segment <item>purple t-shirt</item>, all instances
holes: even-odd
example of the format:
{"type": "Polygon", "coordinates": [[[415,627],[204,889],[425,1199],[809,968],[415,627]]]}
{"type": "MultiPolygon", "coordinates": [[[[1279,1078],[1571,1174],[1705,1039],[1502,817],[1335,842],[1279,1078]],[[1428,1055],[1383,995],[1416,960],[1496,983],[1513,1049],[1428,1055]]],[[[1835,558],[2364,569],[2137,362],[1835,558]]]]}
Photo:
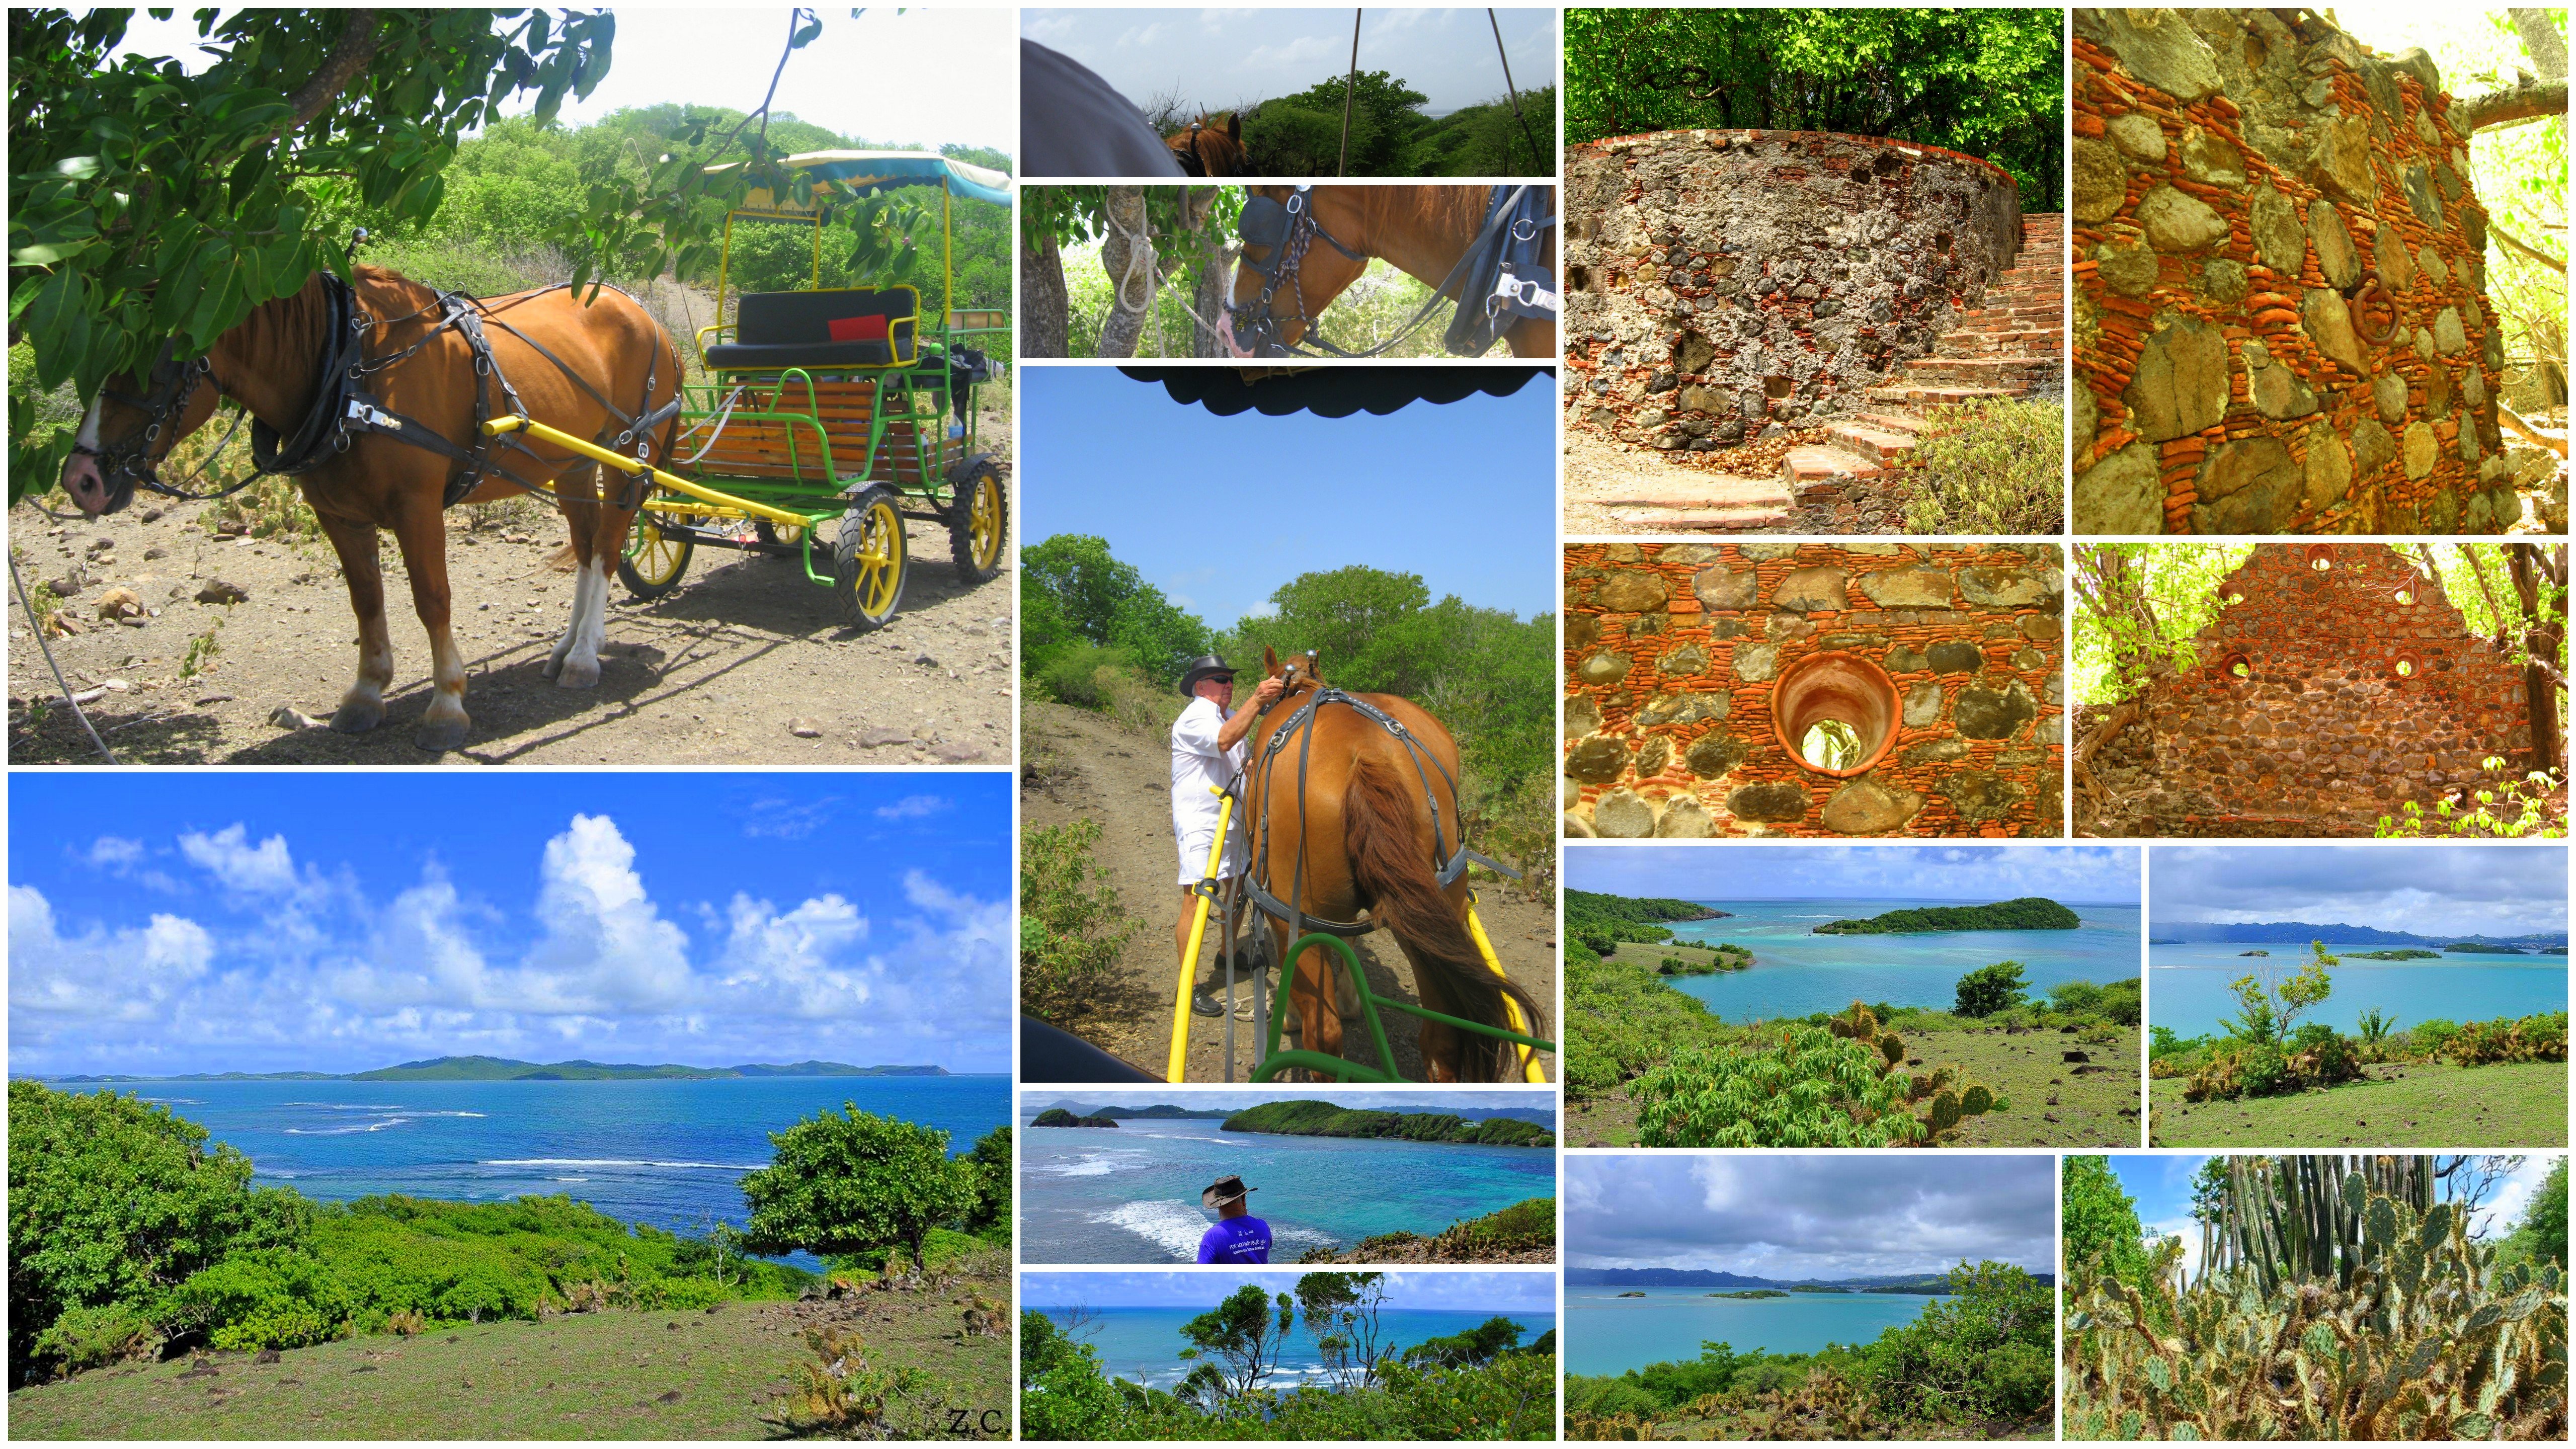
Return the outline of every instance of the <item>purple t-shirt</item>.
{"type": "Polygon", "coordinates": [[[1265,1221],[1256,1217],[1243,1216],[1220,1220],[1208,1228],[1199,1245],[1197,1261],[1202,1264],[1267,1264],[1272,1235],[1265,1221]]]}

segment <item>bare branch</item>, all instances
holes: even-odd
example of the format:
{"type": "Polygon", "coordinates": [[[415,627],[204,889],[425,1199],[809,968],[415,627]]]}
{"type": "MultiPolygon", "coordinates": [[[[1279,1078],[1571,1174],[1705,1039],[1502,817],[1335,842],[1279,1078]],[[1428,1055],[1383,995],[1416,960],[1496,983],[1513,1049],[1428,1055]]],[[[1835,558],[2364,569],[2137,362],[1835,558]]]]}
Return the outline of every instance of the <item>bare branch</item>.
{"type": "Polygon", "coordinates": [[[2454,130],[2467,134],[2530,120],[2566,115],[2568,105],[2568,90],[2566,78],[2542,81],[2521,75],[2512,87],[2454,101],[2449,118],[2454,130]]]}
{"type": "Polygon", "coordinates": [[[2551,438],[2537,430],[2533,425],[2518,415],[2509,407],[2499,402],[2496,407],[2499,418],[2516,431],[2532,441],[2557,453],[2562,457],[2568,456],[2569,444],[2565,437],[2551,438]]]}
{"type": "Polygon", "coordinates": [[[2563,259],[2552,257],[2521,240],[2490,219],[2488,229],[2498,239],[2514,250],[2518,251],[2547,268],[2563,274],[2566,270],[2567,264],[2563,259]]]}
{"type": "Polygon", "coordinates": [[[369,8],[348,10],[343,32],[314,74],[287,99],[296,116],[292,126],[281,129],[297,129],[314,121],[371,62],[380,46],[379,10],[369,8]]]}

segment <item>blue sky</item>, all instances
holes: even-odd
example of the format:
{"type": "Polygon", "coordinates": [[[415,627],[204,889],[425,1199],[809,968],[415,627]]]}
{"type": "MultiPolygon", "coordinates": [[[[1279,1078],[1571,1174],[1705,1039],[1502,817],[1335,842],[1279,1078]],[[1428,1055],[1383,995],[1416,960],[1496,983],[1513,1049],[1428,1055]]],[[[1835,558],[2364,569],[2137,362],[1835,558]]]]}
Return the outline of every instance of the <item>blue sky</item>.
{"type": "Polygon", "coordinates": [[[369,1069],[407,1059],[456,1053],[721,1065],[820,1058],[861,1064],[935,1063],[956,1071],[1007,1071],[1011,986],[1009,777],[996,773],[796,775],[422,772],[16,774],[9,779],[9,1070],[19,1074],[369,1069]]]}
{"type": "MultiPolygon", "coordinates": [[[[2196,1272],[2199,1265],[2199,1230],[2191,1214],[2191,1180],[2212,1154],[2145,1155],[2141,1154],[2110,1154],[2108,1159],[2115,1177],[2134,1200],[2137,1212],[2150,1237],[2177,1236],[2183,1240],[2186,1268],[2196,1272]]],[[[2510,1228],[2520,1217],[2554,1161],[2556,1154],[2531,1154],[2501,1182],[2473,1224],[2472,1232],[2494,1236],[2510,1228]]],[[[2437,1195],[2448,1199],[2447,1183],[2437,1185],[2437,1195]]]]}
{"type": "MultiPolygon", "coordinates": [[[[1093,1308],[1162,1307],[1210,1308],[1245,1283],[1259,1283],[1273,1293],[1293,1291],[1298,1271],[1230,1271],[1190,1272],[1165,1270],[1129,1272],[1030,1272],[1022,1274],[1022,1303],[1040,1309],[1080,1306],[1093,1308]]],[[[1495,1313],[1554,1312],[1557,1276],[1551,1269],[1533,1272],[1390,1272],[1388,1306],[1403,1309],[1453,1309],[1495,1313]]]]}
{"type": "Polygon", "coordinates": [[[2443,842],[2385,846],[2155,847],[2152,856],[2152,921],[2277,922],[2339,923],[2412,933],[2509,935],[2567,929],[2568,854],[2562,846],[2473,845],[2443,842]]]}
{"type": "Polygon", "coordinates": [[[1030,1088],[1025,1095],[1029,1105],[1045,1105],[1068,1100],[1094,1106],[1140,1107],[1163,1103],[1182,1107],[1237,1110],[1284,1099],[1321,1100],[1360,1110],[1445,1111],[1521,1108],[1554,1112],[1554,1099],[1551,1091],[1510,1090],[1398,1091],[1386,1092],[1318,1088],[1175,1092],[1159,1088],[1111,1089],[1049,1086],[1030,1088]]]}
{"type": "Polygon", "coordinates": [[[1585,1154],[1565,1157],[1565,1261],[1575,1267],[1697,1269],[1792,1281],[1942,1272],[1960,1263],[1993,1260],[2046,1272],[2055,1257],[2054,1160],[2047,1156],[1886,1152],[1794,1155],[1585,1154]]]}
{"type": "Polygon", "coordinates": [[[1501,400],[1480,393],[1445,406],[1418,401],[1386,416],[1267,418],[1253,411],[1227,419],[1172,401],[1159,382],[1137,382],[1110,368],[1031,368],[1022,373],[1023,537],[1033,543],[1063,533],[1104,536],[1117,556],[1212,627],[1225,629],[1297,575],[1358,564],[1422,576],[1434,601],[1446,595],[1526,617],[1556,609],[1553,387],[1543,375],[1501,400]]]}
{"type": "MultiPolygon", "coordinates": [[[[822,10],[822,33],[791,59],[779,81],[774,111],[893,149],[932,149],[952,141],[1014,153],[1018,142],[1008,80],[1018,61],[1009,8],[916,8],[870,8],[854,19],[846,8],[822,10]]],[[[560,114],[567,124],[588,124],[620,109],[676,102],[745,111],[760,103],[787,40],[786,9],[672,9],[619,7],[610,70],[586,101],[567,97],[560,114]]],[[[191,71],[202,69],[194,19],[184,9],[164,23],[138,12],[127,30],[128,47],[181,56],[191,71]]],[[[533,106],[532,91],[503,106],[505,114],[526,114],[533,106]]]]}
{"type": "MultiPolygon", "coordinates": [[[[1021,34],[1077,58],[1142,108],[1168,95],[1218,109],[1297,92],[1343,73],[1351,62],[1352,16],[1348,9],[1028,9],[1022,11],[1021,34]]],[[[1494,35],[1482,9],[1369,9],[1359,29],[1359,68],[1390,72],[1427,97],[1426,109],[1435,115],[1505,95],[1494,35]]],[[[1497,9],[1497,16],[1513,80],[1522,93],[1555,83],[1559,25],[1554,10],[1497,9]]],[[[1530,119],[1544,141],[1550,119],[1543,111],[1530,119]]]]}
{"type": "Polygon", "coordinates": [[[1699,900],[1832,899],[1949,901],[1982,903],[2040,895],[2071,904],[2136,905],[2141,901],[2137,847],[1843,846],[1604,846],[1568,844],[1563,877],[1570,888],[1632,896],[1699,900]]]}

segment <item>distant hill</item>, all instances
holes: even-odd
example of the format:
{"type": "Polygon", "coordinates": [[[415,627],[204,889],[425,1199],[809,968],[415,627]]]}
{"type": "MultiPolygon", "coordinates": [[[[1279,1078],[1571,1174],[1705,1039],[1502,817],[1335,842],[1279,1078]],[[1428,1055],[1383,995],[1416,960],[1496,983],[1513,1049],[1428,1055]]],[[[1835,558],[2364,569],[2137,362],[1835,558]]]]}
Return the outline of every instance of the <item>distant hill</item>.
{"type": "MultiPolygon", "coordinates": [[[[1566,1287],[1596,1286],[1626,1289],[1660,1287],[1716,1289],[1744,1289],[1765,1288],[1785,1291],[1814,1290],[1933,1293],[1947,1291],[1945,1274],[1917,1274],[1823,1280],[1777,1280],[1739,1275],[1719,1270],[1649,1269],[1608,1269],[1569,1267],[1563,1271],[1566,1287]]],[[[2042,1284],[2054,1284],[2054,1271],[2035,1271],[2031,1275],[2042,1284]]]]}
{"type": "Polygon", "coordinates": [[[1490,1118],[1472,1123],[1456,1113],[1407,1112],[1349,1108],[1318,1100],[1284,1100],[1261,1104],[1227,1117],[1221,1130],[1282,1135],[1354,1138],[1391,1138],[1424,1142],[1521,1147],[1553,1147],[1556,1141],[1547,1127],[1512,1118],[1490,1118]]]}
{"type": "MultiPolygon", "coordinates": [[[[1067,1097],[1044,1102],[1024,1102],[1023,1111],[1061,1109],[1076,1117],[1097,1117],[1122,1121],[1143,1119],[1224,1121],[1245,1109],[1237,1108],[1190,1109],[1165,1103],[1142,1107],[1086,1105],[1078,1099],[1067,1097]]],[[[1546,1108],[1487,1108],[1442,1104],[1436,1110],[1472,1122],[1499,1118],[1523,1122],[1554,1131],[1554,1114],[1546,1108]]],[[[1419,1112],[1435,1110],[1421,1103],[1402,1103],[1385,1110],[1419,1112]]]]}
{"type": "Polygon", "coordinates": [[[2048,898],[2027,897],[1982,905],[1907,908],[1863,920],[1840,920],[1813,927],[1815,934],[1865,934],[2013,930],[2074,930],[2082,924],[2076,912],[2048,898]]]}
{"type": "Polygon", "coordinates": [[[189,1074],[175,1076],[81,1075],[47,1078],[52,1081],[81,1084],[157,1081],[465,1081],[696,1080],[764,1077],[832,1077],[947,1076],[946,1068],[938,1066],[862,1066],[814,1060],[791,1064],[751,1064],[723,1067],[605,1063],[582,1060],[543,1064],[485,1056],[448,1056],[414,1061],[358,1073],[321,1073],[309,1072],[189,1074]]]}
{"type": "Polygon", "coordinates": [[[2177,944],[2305,944],[2320,940],[2330,945],[2411,946],[2436,949],[2462,942],[2523,948],[2553,954],[2565,950],[2569,940],[2567,932],[2536,932],[2504,937],[2477,936],[2428,936],[2339,923],[2320,924],[2304,922],[2236,923],[2187,921],[2159,921],[2153,926],[2159,941],[2177,944]]]}

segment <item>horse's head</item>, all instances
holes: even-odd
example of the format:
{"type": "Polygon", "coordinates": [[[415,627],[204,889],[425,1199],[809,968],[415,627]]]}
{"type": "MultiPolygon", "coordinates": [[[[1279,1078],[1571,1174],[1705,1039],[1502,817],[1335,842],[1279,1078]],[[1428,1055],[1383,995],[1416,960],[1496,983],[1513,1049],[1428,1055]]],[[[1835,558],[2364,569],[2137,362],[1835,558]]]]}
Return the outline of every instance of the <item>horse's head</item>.
{"type": "Polygon", "coordinates": [[[1361,207],[1366,188],[1314,188],[1248,187],[1238,228],[1242,247],[1225,316],[1219,322],[1220,337],[1235,356],[1274,355],[1306,338],[1322,310],[1363,274],[1369,256],[1361,207]]]}
{"type": "Polygon", "coordinates": [[[130,504],[137,483],[152,477],[175,443],[203,425],[219,406],[219,391],[205,384],[208,373],[204,359],[177,361],[173,345],[165,343],[153,368],[109,379],[87,411],[60,479],[64,490],[86,515],[97,516],[122,510],[130,504]]]}
{"type": "Polygon", "coordinates": [[[1283,687],[1280,699],[1284,701],[1305,690],[1324,687],[1326,683],[1320,677],[1317,651],[1310,650],[1300,654],[1291,654],[1284,659],[1270,646],[1264,645],[1264,677],[1282,678],[1283,687]]]}
{"type": "Polygon", "coordinates": [[[1229,114],[1221,128],[1203,112],[1181,130],[1165,138],[1175,160],[1186,174],[1202,178],[1225,177],[1243,174],[1246,153],[1241,143],[1241,120],[1239,114],[1229,114]]]}

